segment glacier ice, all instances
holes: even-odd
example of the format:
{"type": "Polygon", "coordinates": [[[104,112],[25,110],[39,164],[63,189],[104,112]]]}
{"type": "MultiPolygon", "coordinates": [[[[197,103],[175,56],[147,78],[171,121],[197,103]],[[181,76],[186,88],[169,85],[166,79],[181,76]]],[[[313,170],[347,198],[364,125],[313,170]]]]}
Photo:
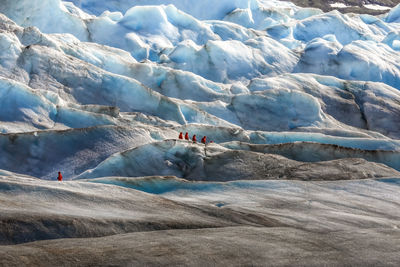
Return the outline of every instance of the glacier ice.
{"type": "Polygon", "coordinates": [[[78,261],[81,265],[189,265],[209,266],[210,260],[241,265],[264,265],[266,261],[285,265],[392,265],[398,263],[400,148],[400,5],[380,16],[327,12],[313,8],[302,8],[288,2],[275,0],[2,0],[0,4],[0,204],[0,265],[68,265],[78,261]],[[198,143],[177,138],[187,133],[191,139],[196,134],[198,143]],[[62,182],[56,181],[58,171],[65,177],[62,182]],[[104,256],[112,247],[115,253],[109,258],[104,256]],[[206,145],[198,141],[207,136],[206,145]]]}
{"type": "MultiPolygon", "coordinates": [[[[375,150],[394,154],[389,157],[371,156],[361,158],[399,168],[390,158],[395,158],[399,150],[400,103],[399,26],[395,23],[397,7],[382,17],[353,14],[342,14],[336,11],[325,13],[317,9],[303,8],[284,2],[254,0],[221,1],[214,3],[212,11],[204,9],[212,1],[102,1],[80,0],[65,2],[57,0],[32,1],[20,6],[8,0],[0,7],[0,74],[0,130],[4,136],[2,147],[12,152],[25,146],[34,147],[35,142],[45,142],[44,135],[39,134],[14,148],[14,138],[5,138],[17,134],[21,138],[45,131],[51,136],[80,129],[104,129],[101,127],[123,127],[128,132],[136,127],[147,130],[121,143],[105,141],[114,148],[91,161],[86,157],[89,147],[78,148],[66,158],[78,157],[69,172],[64,161],[58,165],[70,179],[116,153],[169,138],[176,138],[179,132],[188,132],[218,143],[226,143],[225,148],[244,150],[242,146],[234,147],[231,142],[239,141],[245,144],[274,145],[300,142],[341,146],[345,149],[375,150]],[[50,9],[53,15],[46,16],[50,9]]],[[[52,169],[40,171],[30,163],[21,172],[49,179],[52,169]]],[[[11,171],[18,171],[18,167],[11,164],[15,157],[9,152],[2,161],[11,171]]],[[[34,152],[26,156],[29,162],[38,162],[44,154],[34,152]]],[[[156,170],[167,175],[182,175],[163,166],[156,170]]],[[[281,154],[297,160],[307,160],[306,153],[299,152],[294,156],[281,154]]],[[[320,157],[332,160],[342,158],[320,153],[320,157]]],[[[60,140],[60,147],[69,146],[69,140],[60,140]]],[[[192,149],[186,146],[182,150],[192,149]]]]}
{"type": "MultiPolygon", "coordinates": [[[[71,13],[71,9],[67,9],[64,3],[58,0],[55,1],[51,0],[44,0],[46,1],[39,0],[19,2],[8,0],[3,0],[0,9],[0,13],[6,14],[11,19],[21,26],[27,27],[28,26],[35,26],[39,28],[44,32],[49,33],[60,33],[73,32],[80,40],[88,40],[89,36],[85,22],[80,18],[87,18],[87,16],[79,17],[77,13],[71,13]]],[[[79,14],[84,14],[84,12],[80,12],[79,14]]]]}
{"type": "MultiPolygon", "coordinates": [[[[398,172],[382,164],[375,163],[358,158],[341,158],[338,151],[337,159],[313,163],[312,159],[307,163],[294,161],[281,156],[266,153],[262,154],[246,150],[227,149],[215,144],[204,147],[203,145],[191,144],[185,141],[168,140],[160,142],[145,145],[119,153],[117,153],[100,163],[96,168],[88,170],[77,177],[77,179],[103,177],[128,177],[153,176],[159,174],[166,176],[174,176],[192,180],[221,181],[244,180],[275,179],[326,180],[357,179],[397,176],[398,172]]],[[[400,168],[395,163],[398,159],[398,155],[393,154],[381,158],[386,164],[391,163],[393,167],[400,168]]]]}

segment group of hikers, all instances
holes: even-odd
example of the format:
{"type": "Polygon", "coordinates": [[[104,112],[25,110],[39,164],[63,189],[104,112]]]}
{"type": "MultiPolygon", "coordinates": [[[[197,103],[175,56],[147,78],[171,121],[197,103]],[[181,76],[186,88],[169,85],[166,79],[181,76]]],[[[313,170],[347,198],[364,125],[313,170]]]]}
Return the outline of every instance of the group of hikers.
{"type": "MultiPolygon", "coordinates": [[[[183,140],[184,139],[189,141],[190,140],[188,132],[186,132],[184,137],[183,138],[183,134],[184,133],[180,132],[179,137],[179,139],[183,140]]],[[[197,138],[195,133],[192,138],[192,140],[195,144],[197,142],[197,138]]],[[[201,143],[206,144],[206,138],[208,137],[204,136],[203,137],[201,140],[201,143]]],[[[212,143],[213,143],[213,141],[209,142],[212,143]]]]}
{"type": "MultiPolygon", "coordinates": [[[[183,140],[184,139],[190,141],[189,135],[187,131],[185,134],[185,136],[184,137],[182,132],[180,132],[179,137],[179,139],[183,140]]],[[[58,181],[62,181],[63,178],[61,172],[58,172],[58,176],[57,179],[58,181]]],[[[201,143],[205,144],[207,143],[206,139],[208,138],[205,136],[203,136],[202,140],[201,138],[201,143]]],[[[196,135],[197,134],[193,135],[192,140],[195,144],[197,141],[196,135]]],[[[213,143],[213,141],[208,142],[210,143],[213,143]]]]}

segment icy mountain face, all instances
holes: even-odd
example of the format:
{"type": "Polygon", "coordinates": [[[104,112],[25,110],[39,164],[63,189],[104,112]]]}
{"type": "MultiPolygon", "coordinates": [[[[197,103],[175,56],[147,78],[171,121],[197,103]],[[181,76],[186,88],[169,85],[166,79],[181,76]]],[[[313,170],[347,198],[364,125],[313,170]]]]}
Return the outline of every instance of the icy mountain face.
{"type": "MultiPolygon", "coordinates": [[[[293,168],[306,161],[310,174],[315,162],[328,160],[327,167],[332,175],[338,172],[334,164],[345,165],[351,179],[397,174],[400,146],[400,63],[399,6],[382,17],[334,12],[324,13],[320,10],[298,7],[287,2],[258,0],[216,1],[82,1],[64,2],[57,0],[35,1],[20,1],[4,0],[0,6],[0,69],[0,168],[49,179],[60,169],[67,179],[77,177],[98,177],[112,175],[173,175],[195,179],[216,179],[229,180],[255,178],[261,165],[267,167],[278,159],[293,168]],[[211,146],[171,143],[165,139],[177,138],[178,133],[187,131],[199,139],[204,135],[218,144],[216,153],[211,146]],[[230,168],[239,162],[251,158],[249,172],[218,172],[218,165],[230,168]],[[369,165],[364,160],[375,162],[365,173],[358,172],[354,166],[369,165]],[[277,148],[279,144],[293,145],[290,152],[277,148]],[[352,156],[363,160],[342,160],[352,156]],[[261,155],[260,164],[251,165],[261,155]]],[[[284,173],[272,172],[269,178],[306,179],[323,179],[314,173],[312,178],[295,170],[284,173]]]]}

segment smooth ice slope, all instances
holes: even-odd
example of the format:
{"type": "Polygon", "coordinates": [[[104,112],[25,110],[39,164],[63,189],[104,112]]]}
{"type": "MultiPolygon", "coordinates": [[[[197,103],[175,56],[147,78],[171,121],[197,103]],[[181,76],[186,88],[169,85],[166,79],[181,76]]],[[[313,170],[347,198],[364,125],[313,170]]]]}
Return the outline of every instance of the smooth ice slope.
{"type": "Polygon", "coordinates": [[[112,235],[120,233],[150,231],[165,229],[184,229],[232,226],[242,224],[252,224],[252,220],[247,220],[241,213],[229,212],[222,218],[218,216],[216,207],[205,208],[210,214],[205,216],[201,209],[179,203],[138,191],[125,189],[117,186],[102,185],[89,182],[72,182],[56,183],[49,181],[45,181],[0,170],[0,198],[2,202],[7,204],[1,206],[0,223],[5,226],[0,229],[0,245],[6,245],[24,243],[31,241],[64,238],[82,238],[112,235]],[[153,210],[155,215],[149,216],[148,210],[153,210]],[[177,211],[180,215],[176,216],[177,211]]]}
{"type": "Polygon", "coordinates": [[[119,177],[61,183],[40,180],[0,170],[0,200],[6,205],[1,205],[0,220],[5,227],[0,228],[0,265],[32,264],[52,265],[76,263],[86,265],[157,265],[161,264],[176,265],[185,265],[190,257],[190,264],[207,265],[211,260],[233,266],[248,265],[263,265],[266,261],[285,265],[295,265],[300,262],[309,265],[336,265],[340,264],[357,265],[387,265],[399,263],[399,200],[399,179],[328,182],[274,181],[239,181],[227,183],[192,182],[172,177],[145,177],[132,179],[119,177]],[[135,190],[133,188],[158,194],[154,195],[135,190]],[[179,253],[163,253],[166,251],[179,251],[179,253]]]}

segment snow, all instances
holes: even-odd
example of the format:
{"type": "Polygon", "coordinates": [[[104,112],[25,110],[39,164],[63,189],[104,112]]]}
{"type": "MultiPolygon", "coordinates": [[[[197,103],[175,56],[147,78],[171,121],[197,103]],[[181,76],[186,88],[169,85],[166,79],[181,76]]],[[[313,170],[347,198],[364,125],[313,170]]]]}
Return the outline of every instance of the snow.
{"type": "MultiPolygon", "coordinates": [[[[391,7],[375,4],[364,4],[363,6],[366,8],[374,10],[390,10],[391,8],[391,7]]],[[[346,8],[351,7],[353,6],[349,6],[343,3],[341,3],[337,2],[339,3],[334,3],[330,4],[331,7],[336,8],[346,8]]]]}
{"type": "Polygon", "coordinates": [[[378,10],[390,10],[391,8],[391,7],[379,5],[371,4],[367,4],[363,6],[369,9],[378,10]]]}
{"type": "Polygon", "coordinates": [[[329,5],[332,7],[337,8],[343,8],[350,7],[343,3],[334,3],[329,5]]]}

